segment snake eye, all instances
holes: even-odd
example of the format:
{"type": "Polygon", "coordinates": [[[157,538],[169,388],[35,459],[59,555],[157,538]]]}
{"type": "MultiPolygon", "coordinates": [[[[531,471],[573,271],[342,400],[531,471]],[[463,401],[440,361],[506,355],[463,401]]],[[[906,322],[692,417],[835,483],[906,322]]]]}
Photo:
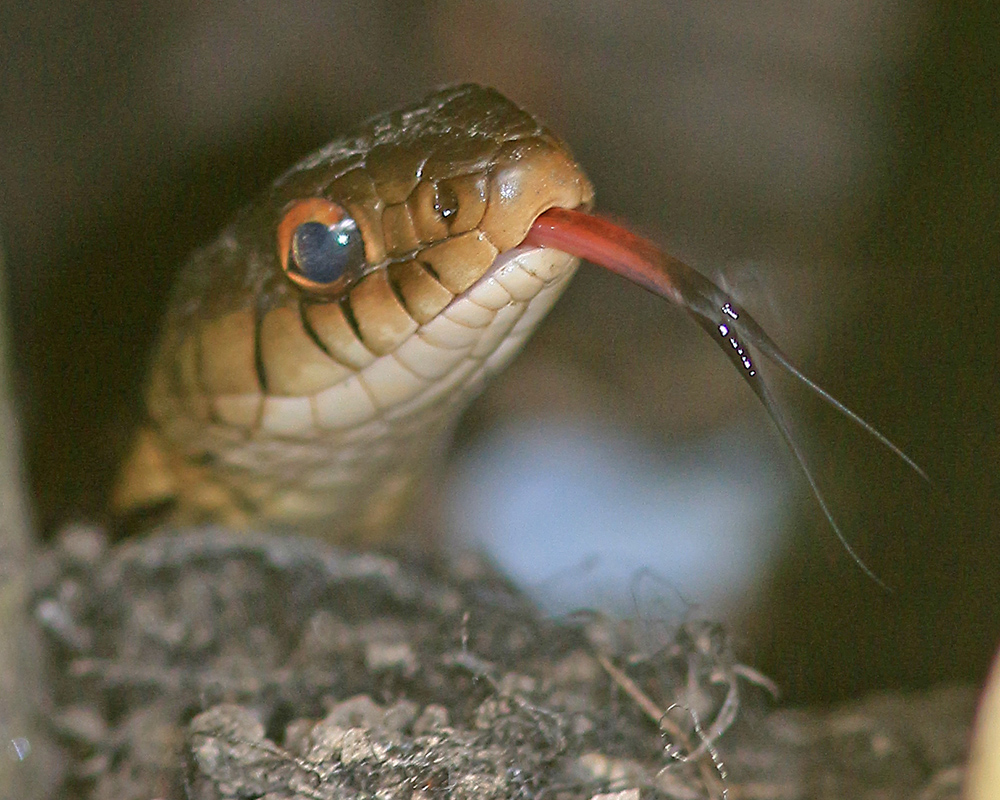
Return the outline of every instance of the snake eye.
{"type": "Polygon", "coordinates": [[[278,228],[278,252],[283,271],[292,282],[311,293],[332,294],[341,290],[352,276],[358,274],[365,261],[364,245],[361,234],[355,221],[341,206],[321,198],[312,198],[294,203],[286,212],[278,228]]]}
{"type": "Polygon", "coordinates": [[[344,275],[351,264],[355,262],[360,243],[360,235],[354,220],[348,217],[333,225],[328,226],[321,222],[311,221],[300,224],[293,233],[290,266],[308,280],[323,284],[333,283],[344,275]]]}

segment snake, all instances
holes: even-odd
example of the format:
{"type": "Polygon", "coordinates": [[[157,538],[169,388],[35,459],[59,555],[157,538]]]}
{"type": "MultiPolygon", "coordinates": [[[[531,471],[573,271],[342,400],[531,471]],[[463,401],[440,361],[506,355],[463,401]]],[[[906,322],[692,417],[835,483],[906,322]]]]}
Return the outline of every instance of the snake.
{"type": "Polygon", "coordinates": [[[441,458],[463,409],[517,354],[586,258],[682,306],[716,340],[764,404],[798,460],[827,518],[852,556],[756,363],[758,352],[777,362],[916,468],[888,439],[801,373],[737,302],[700,273],[616,224],[593,214],[594,187],[564,142],[537,119],[493,89],[468,84],[440,89],[416,103],[375,117],[294,165],[187,262],[179,274],[152,358],[145,394],[145,413],[111,498],[114,515],[125,519],[159,508],[177,523],[220,522],[228,526],[274,525],[349,544],[377,546],[398,537],[401,519],[431,466],[441,458]]]}

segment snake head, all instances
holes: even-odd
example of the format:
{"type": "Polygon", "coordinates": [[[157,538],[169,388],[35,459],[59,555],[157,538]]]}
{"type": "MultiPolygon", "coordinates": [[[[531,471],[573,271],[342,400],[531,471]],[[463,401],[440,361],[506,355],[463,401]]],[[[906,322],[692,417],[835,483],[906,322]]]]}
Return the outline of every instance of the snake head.
{"type": "Polygon", "coordinates": [[[552,208],[588,210],[594,198],[591,184],[564,144],[530,115],[493,90],[467,84],[437,92],[415,105],[376,117],[293,166],[204,249],[193,256],[180,275],[154,360],[147,395],[148,422],[123,473],[115,499],[118,510],[130,510],[167,497],[190,512],[183,518],[261,519],[291,523],[334,520],[345,529],[382,529],[412,488],[423,464],[436,455],[462,408],[517,352],[567,284],[579,261],[571,254],[523,244],[536,218],[552,208]]]}

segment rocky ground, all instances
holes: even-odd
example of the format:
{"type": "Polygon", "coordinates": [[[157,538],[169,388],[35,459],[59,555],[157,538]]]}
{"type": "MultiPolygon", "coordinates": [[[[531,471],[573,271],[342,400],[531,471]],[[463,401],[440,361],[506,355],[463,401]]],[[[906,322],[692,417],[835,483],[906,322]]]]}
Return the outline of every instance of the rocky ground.
{"type": "Polygon", "coordinates": [[[32,608],[45,640],[51,701],[45,725],[63,753],[60,798],[166,798],[482,798],[705,798],[958,798],[975,698],[973,688],[943,688],[923,696],[882,695],[829,711],[777,710],[769,680],[733,659],[725,630],[703,619],[618,621],[590,612],[556,620],[543,617],[486,563],[466,554],[438,559],[345,553],[311,541],[213,532],[169,533],[112,547],[99,529],[79,526],[66,529],[38,565],[32,608]]]}

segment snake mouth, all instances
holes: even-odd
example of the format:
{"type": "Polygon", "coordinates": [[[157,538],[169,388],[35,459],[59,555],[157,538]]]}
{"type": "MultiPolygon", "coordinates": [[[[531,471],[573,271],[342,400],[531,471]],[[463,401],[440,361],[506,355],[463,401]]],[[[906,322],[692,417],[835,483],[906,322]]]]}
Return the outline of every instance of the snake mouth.
{"type": "Polygon", "coordinates": [[[506,250],[495,257],[481,277],[465,290],[458,293],[445,309],[449,309],[466,300],[477,301],[491,285],[498,285],[510,294],[515,301],[530,301],[534,293],[532,289],[539,291],[552,284],[568,277],[574,272],[579,260],[576,256],[557,249],[529,242],[526,237],[524,241],[506,250]]]}

